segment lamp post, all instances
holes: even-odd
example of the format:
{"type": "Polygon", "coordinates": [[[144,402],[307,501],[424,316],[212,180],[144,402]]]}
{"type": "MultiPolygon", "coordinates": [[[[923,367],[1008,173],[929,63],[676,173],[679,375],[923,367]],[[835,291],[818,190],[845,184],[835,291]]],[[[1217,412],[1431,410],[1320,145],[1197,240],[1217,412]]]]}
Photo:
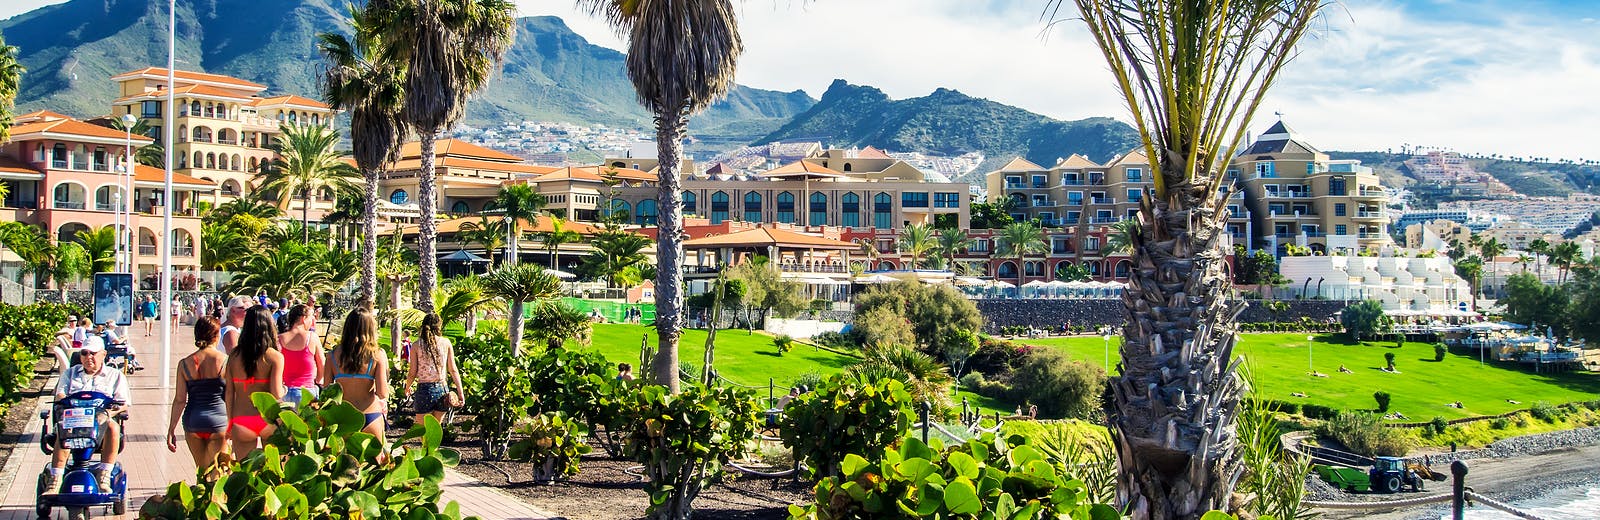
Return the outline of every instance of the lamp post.
{"type": "Polygon", "coordinates": [[[125,131],[125,153],[123,169],[122,173],[125,177],[119,178],[118,191],[114,197],[114,208],[118,215],[117,244],[115,251],[119,271],[132,272],[132,248],[127,246],[128,239],[123,236],[126,231],[131,239],[131,234],[128,230],[131,226],[131,207],[124,207],[124,200],[130,205],[134,199],[127,187],[132,184],[136,162],[133,153],[131,142],[131,130],[138,120],[133,114],[124,114],[121,118],[125,131]]]}
{"type": "Polygon", "coordinates": [[[1109,340],[1111,336],[1109,328],[1103,332],[1103,337],[1105,348],[1105,365],[1107,374],[1110,374],[1109,361],[1109,340]]]}
{"type": "Polygon", "coordinates": [[[1314,360],[1313,356],[1314,352],[1314,336],[1308,334],[1306,337],[1308,344],[1308,368],[1311,374],[1315,375],[1314,364],[1314,360]]]}
{"type": "MultiPolygon", "coordinates": [[[[175,120],[175,69],[176,0],[169,0],[169,32],[166,92],[167,101],[164,108],[164,181],[162,202],[163,206],[163,239],[157,243],[162,245],[162,262],[159,279],[159,286],[161,293],[161,314],[164,319],[174,319],[172,311],[172,250],[170,242],[173,238],[171,205],[173,176],[173,128],[175,120]]],[[[171,365],[171,357],[173,324],[163,323],[161,336],[162,346],[160,355],[161,371],[161,389],[170,390],[174,375],[171,365]]]]}

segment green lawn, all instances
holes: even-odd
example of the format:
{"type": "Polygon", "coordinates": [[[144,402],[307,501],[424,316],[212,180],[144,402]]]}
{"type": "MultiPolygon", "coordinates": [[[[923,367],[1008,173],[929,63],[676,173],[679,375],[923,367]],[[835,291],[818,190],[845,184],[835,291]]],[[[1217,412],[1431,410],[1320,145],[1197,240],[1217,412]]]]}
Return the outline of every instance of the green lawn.
{"type": "MultiPolygon", "coordinates": [[[[722,376],[741,385],[767,387],[770,378],[780,393],[803,374],[815,371],[825,377],[840,371],[857,359],[804,345],[797,345],[787,354],[779,357],[771,336],[758,332],[752,334],[742,330],[718,330],[714,364],[717,370],[722,376]]],[[[640,354],[641,339],[648,336],[651,346],[656,343],[654,327],[629,324],[596,324],[593,328],[592,348],[596,348],[612,361],[638,365],[640,354]]],[[[703,365],[704,349],[707,333],[703,330],[686,330],[680,341],[680,360],[692,363],[698,369],[703,365]]]]}
{"type": "MultiPolygon", "coordinates": [[[[1375,409],[1374,392],[1382,389],[1392,395],[1391,407],[1419,422],[1438,416],[1446,418],[1499,414],[1528,407],[1539,400],[1559,403],[1600,399],[1600,375],[1584,372],[1557,374],[1534,374],[1531,369],[1514,363],[1493,363],[1480,365],[1475,352],[1450,352],[1443,362],[1435,362],[1432,344],[1410,343],[1395,349],[1392,343],[1349,344],[1339,335],[1318,335],[1312,348],[1317,371],[1329,377],[1309,376],[1305,334],[1245,334],[1236,350],[1245,357],[1262,397],[1280,401],[1316,404],[1344,409],[1375,409]],[[1398,375],[1382,371],[1385,352],[1395,352],[1398,375]],[[1461,410],[1446,405],[1458,400],[1465,405],[1461,410]],[[1336,371],[1341,364],[1355,373],[1347,374],[1336,371]],[[1291,397],[1296,392],[1307,394],[1305,398],[1291,397]]],[[[1061,348],[1077,359],[1103,364],[1105,343],[1099,335],[1063,338],[1019,339],[1020,343],[1061,348]]],[[[1112,364],[1118,362],[1118,338],[1113,338],[1111,346],[1112,364]]]]}

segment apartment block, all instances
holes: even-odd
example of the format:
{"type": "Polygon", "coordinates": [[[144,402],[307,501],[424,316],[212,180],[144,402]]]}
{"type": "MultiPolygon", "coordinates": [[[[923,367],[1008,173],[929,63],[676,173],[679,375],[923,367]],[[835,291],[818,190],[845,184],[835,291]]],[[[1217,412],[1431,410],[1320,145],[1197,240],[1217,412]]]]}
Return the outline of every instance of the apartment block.
{"type": "Polygon", "coordinates": [[[1235,157],[1227,170],[1249,211],[1251,224],[1248,247],[1252,249],[1266,248],[1283,257],[1289,244],[1305,247],[1317,252],[1375,250],[1392,245],[1389,214],[1386,209],[1389,197],[1375,173],[1355,160],[1333,160],[1310,144],[1300,139],[1280,120],[1235,157]]]}

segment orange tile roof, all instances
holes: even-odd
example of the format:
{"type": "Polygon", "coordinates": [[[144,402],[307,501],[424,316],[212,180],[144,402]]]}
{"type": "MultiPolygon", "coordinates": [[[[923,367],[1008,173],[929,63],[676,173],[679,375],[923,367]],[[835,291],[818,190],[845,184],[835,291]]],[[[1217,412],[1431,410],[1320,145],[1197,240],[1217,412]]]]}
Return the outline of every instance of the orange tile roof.
{"type": "MultiPolygon", "coordinates": [[[[143,165],[135,165],[135,182],[163,184],[165,180],[165,170],[143,165]]],[[[173,172],[173,185],[187,185],[210,188],[215,187],[217,183],[175,172],[173,172]]]]}
{"type": "MultiPolygon", "coordinates": [[[[521,231],[525,233],[542,233],[554,231],[553,217],[542,215],[532,222],[526,219],[521,220],[521,231]]],[[[456,233],[460,231],[462,226],[467,223],[477,224],[483,220],[478,217],[474,216],[447,220],[436,223],[437,233],[456,233]]],[[[601,233],[602,229],[590,224],[565,220],[561,223],[564,230],[571,231],[587,236],[601,233]]],[[[419,230],[415,224],[401,227],[403,234],[415,234],[419,230]]],[[[496,221],[499,217],[495,215],[489,215],[489,221],[496,221]]]]}
{"type": "Polygon", "coordinates": [[[280,104],[291,104],[326,109],[330,109],[330,106],[317,100],[296,95],[283,95],[257,99],[248,104],[251,106],[266,106],[280,104]]]}
{"type": "Polygon", "coordinates": [[[631,168],[620,168],[608,167],[604,169],[598,166],[585,166],[581,167],[567,167],[558,169],[535,178],[534,182],[556,181],[570,179],[597,182],[601,182],[605,180],[604,174],[614,171],[617,179],[644,181],[655,181],[659,178],[654,174],[631,168]]]}
{"type": "Polygon", "coordinates": [[[0,173],[6,173],[30,175],[38,175],[42,176],[42,173],[26,163],[18,160],[9,156],[0,155],[0,173]]]}
{"type": "MultiPolygon", "coordinates": [[[[441,139],[435,141],[435,157],[451,155],[473,158],[499,161],[522,162],[522,158],[507,153],[494,150],[455,139],[441,139]]],[[[412,141],[403,144],[399,154],[400,159],[420,159],[420,142],[412,141]]]]}
{"type": "Polygon", "coordinates": [[[763,176],[783,176],[799,174],[815,174],[842,175],[842,173],[824,166],[806,161],[802,160],[789,163],[759,174],[763,176]]]}
{"type": "MultiPolygon", "coordinates": [[[[180,95],[198,95],[246,100],[251,99],[250,96],[244,95],[221,88],[205,85],[191,85],[177,88],[173,94],[180,95]]],[[[140,99],[157,99],[167,97],[165,89],[152,91],[125,96],[114,101],[119,102],[140,99]]]]}
{"type": "Polygon", "coordinates": [[[868,146],[857,153],[855,158],[870,159],[891,159],[891,157],[886,153],[872,146],[868,146]]]}
{"type": "Polygon", "coordinates": [[[1017,157],[1007,163],[998,170],[1003,171],[1019,171],[1042,170],[1045,169],[1021,157],[1017,157]]]}
{"type": "MultiPolygon", "coordinates": [[[[177,79],[192,81],[202,81],[234,85],[243,88],[261,90],[265,90],[268,86],[232,77],[223,75],[180,70],[175,70],[172,75],[177,79]]],[[[166,68],[148,67],[143,69],[127,72],[114,76],[110,79],[114,81],[133,78],[138,76],[149,75],[159,76],[164,78],[168,72],[166,68]]]]}
{"type": "Polygon", "coordinates": [[[856,244],[813,235],[775,228],[763,227],[721,235],[711,236],[685,241],[684,248],[707,249],[729,247],[749,248],[758,247],[777,247],[850,250],[859,248],[856,244]]]}
{"type": "MultiPolygon", "coordinates": [[[[16,126],[11,129],[12,140],[20,140],[28,134],[43,133],[53,133],[69,135],[103,138],[124,139],[128,137],[126,132],[70,119],[62,119],[30,123],[16,126]]],[[[133,142],[146,143],[154,142],[154,139],[142,135],[132,134],[133,142]]]]}
{"type": "MultiPolygon", "coordinates": [[[[461,157],[449,156],[435,159],[435,167],[459,168],[510,172],[534,175],[544,175],[559,168],[527,164],[469,159],[461,157]]],[[[421,158],[401,159],[387,167],[396,171],[416,170],[421,168],[421,158]]],[[[354,159],[346,159],[347,163],[354,165],[354,159]]]]}
{"type": "Polygon", "coordinates": [[[16,116],[12,119],[14,124],[20,124],[44,120],[48,120],[71,119],[71,117],[63,114],[46,110],[36,111],[16,116]]]}

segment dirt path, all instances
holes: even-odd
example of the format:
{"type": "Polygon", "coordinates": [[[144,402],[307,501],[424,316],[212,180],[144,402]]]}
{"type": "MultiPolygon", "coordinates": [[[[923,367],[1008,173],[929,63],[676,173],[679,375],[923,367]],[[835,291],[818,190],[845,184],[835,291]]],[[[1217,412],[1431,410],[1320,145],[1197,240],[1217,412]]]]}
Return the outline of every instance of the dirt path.
{"type": "MultiPolygon", "coordinates": [[[[1468,461],[1469,471],[1465,482],[1477,493],[1507,502],[1534,498],[1559,488],[1600,485],[1600,446],[1584,446],[1559,449],[1536,455],[1501,459],[1483,459],[1468,461]]],[[[1326,511],[1323,518],[1332,519],[1351,519],[1355,518],[1383,520],[1437,519],[1446,512],[1442,507],[1419,507],[1391,510],[1326,511]]],[[[1429,486],[1429,492],[1450,490],[1451,483],[1447,482],[1429,486]]]]}

